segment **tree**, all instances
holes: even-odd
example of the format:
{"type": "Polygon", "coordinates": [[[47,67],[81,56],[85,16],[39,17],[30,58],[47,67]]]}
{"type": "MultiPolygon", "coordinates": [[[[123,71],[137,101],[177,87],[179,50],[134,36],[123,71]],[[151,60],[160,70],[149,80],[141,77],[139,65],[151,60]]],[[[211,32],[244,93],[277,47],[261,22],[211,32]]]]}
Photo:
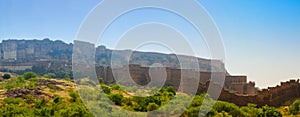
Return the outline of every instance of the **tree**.
{"type": "Polygon", "coordinates": [[[27,80],[32,78],[36,78],[38,76],[33,72],[27,72],[23,74],[23,77],[27,80]]]}
{"type": "Polygon", "coordinates": [[[3,77],[4,79],[8,79],[11,78],[10,74],[4,74],[3,77]]]}

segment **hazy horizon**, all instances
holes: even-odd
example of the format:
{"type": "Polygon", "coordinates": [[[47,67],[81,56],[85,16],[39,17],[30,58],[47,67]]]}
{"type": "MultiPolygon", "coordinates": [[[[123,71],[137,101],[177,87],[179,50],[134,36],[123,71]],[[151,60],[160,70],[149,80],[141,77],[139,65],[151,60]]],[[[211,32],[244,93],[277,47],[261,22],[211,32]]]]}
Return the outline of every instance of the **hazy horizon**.
{"type": "MultiPolygon", "coordinates": [[[[248,81],[255,81],[257,86],[261,88],[272,87],[278,85],[282,81],[300,78],[300,55],[298,51],[300,48],[299,44],[300,42],[300,1],[294,0],[285,1],[275,0],[269,0],[263,1],[259,0],[247,1],[234,0],[230,1],[220,1],[214,0],[208,1],[202,0],[198,0],[201,4],[209,13],[216,23],[223,38],[223,42],[225,49],[226,58],[225,63],[226,69],[233,75],[248,75],[248,81]]],[[[68,1],[52,0],[41,1],[33,0],[20,1],[16,0],[0,1],[0,40],[13,39],[40,39],[48,38],[52,40],[61,40],[67,43],[72,43],[82,22],[86,16],[101,0],[79,1],[66,0],[68,1]]],[[[150,19],[171,24],[177,28],[181,28],[181,32],[188,35],[187,37],[194,47],[198,47],[197,57],[211,58],[203,39],[192,31],[190,25],[174,15],[163,11],[151,9],[144,9],[144,10],[132,12],[123,16],[118,20],[115,21],[103,36],[101,41],[96,45],[103,45],[109,48],[114,48],[115,43],[124,30],[136,24],[145,22],[150,19]],[[160,19],[162,15],[164,18],[160,19]]],[[[164,53],[171,51],[162,47],[158,47],[154,45],[150,45],[143,48],[138,49],[148,51],[155,51],[164,53]]]]}

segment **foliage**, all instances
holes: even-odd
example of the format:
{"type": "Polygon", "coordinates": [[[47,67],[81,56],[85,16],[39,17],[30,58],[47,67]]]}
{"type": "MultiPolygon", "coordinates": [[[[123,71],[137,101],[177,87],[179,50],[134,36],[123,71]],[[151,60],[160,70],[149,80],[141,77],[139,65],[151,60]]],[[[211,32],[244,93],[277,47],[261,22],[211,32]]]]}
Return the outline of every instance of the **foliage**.
{"type": "Polygon", "coordinates": [[[9,74],[4,74],[3,77],[4,79],[8,79],[11,78],[11,75],[9,74]]]}
{"type": "MultiPolygon", "coordinates": [[[[282,113],[277,108],[268,106],[258,107],[254,104],[250,104],[240,107],[232,103],[221,101],[216,101],[212,99],[206,94],[197,95],[194,97],[187,94],[177,93],[173,87],[164,87],[153,95],[143,97],[133,96],[122,90],[124,88],[117,84],[107,85],[102,83],[98,86],[95,82],[83,79],[79,81],[83,87],[77,88],[81,95],[72,88],[68,88],[61,86],[63,89],[54,93],[49,97],[45,98],[38,98],[34,95],[29,94],[22,98],[11,98],[5,97],[0,100],[0,117],[4,116],[7,117],[17,116],[58,117],[93,117],[92,113],[97,115],[110,116],[147,116],[142,112],[157,111],[158,116],[169,116],[173,115],[185,117],[191,116],[199,117],[197,116],[218,117],[281,117],[282,113]],[[114,105],[117,105],[124,109],[141,113],[134,115],[118,108],[114,105]],[[93,101],[83,103],[79,97],[86,98],[93,101]],[[105,94],[101,95],[100,86],[105,94]],[[193,99],[192,102],[186,101],[188,99],[193,99]]],[[[26,72],[23,76],[11,77],[10,79],[2,81],[0,87],[8,89],[28,88],[36,90],[40,90],[40,88],[49,88],[45,86],[36,86],[39,81],[36,74],[26,72]]],[[[286,110],[295,115],[299,114],[300,108],[300,100],[297,100],[286,110]]],[[[126,87],[134,93],[141,90],[136,87],[126,87]]],[[[63,82],[72,82],[69,80],[63,80],[63,82]]],[[[143,92],[151,92],[151,90],[143,92]]],[[[51,85],[55,86],[55,84],[49,84],[51,85]]],[[[53,90],[59,90],[54,88],[53,88],[53,90]]]]}
{"type": "Polygon", "coordinates": [[[152,111],[158,109],[160,107],[155,103],[149,103],[147,107],[147,111],[152,111]]]}
{"type": "Polygon", "coordinates": [[[101,85],[101,87],[104,93],[109,94],[111,93],[111,89],[107,86],[105,85],[101,85]]]}
{"type": "Polygon", "coordinates": [[[113,94],[108,97],[117,105],[121,105],[121,102],[123,98],[123,95],[119,94],[113,94]]]}
{"type": "Polygon", "coordinates": [[[79,98],[79,97],[78,93],[76,93],[72,91],[72,92],[69,93],[70,98],[71,96],[70,102],[77,102],[79,98]]]}
{"type": "Polygon", "coordinates": [[[292,105],[290,106],[290,110],[289,108],[291,114],[296,115],[300,113],[300,100],[295,100],[297,101],[294,101],[292,105]]]}
{"type": "Polygon", "coordinates": [[[121,89],[119,85],[118,84],[114,84],[110,87],[112,87],[112,90],[120,90],[121,89]]]}
{"type": "Polygon", "coordinates": [[[167,91],[173,93],[173,95],[176,95],[176,90],[173,88],[175,87],[169,86],[166,88],[167,91]]]}
{"type": "Polygon", "coordinates": [[[16,83],[25,83],[25,78],[22,76],[18,76],[16,80],[16,83]]]}
{"type": "Polygon", "coordinates": [[[61,102],[61,98],[58,96],[56,96],[53,100],[54,103],[58,103],[61,102]]]}
{"type": "Polygon", "coordinates": [[[282,117],[282,115],[279,111],[279,110],[274,107],[270,107],[266,105],[262,107],[262,113],[259,113],[259,116],[268,117],[282,117]]]}
{"type": "Polygon", "coordinates": [[[38,76],[33,72],[27,72],[23,74],[23,77],[27,80],[32,78],[36,78],[38,76]]]}

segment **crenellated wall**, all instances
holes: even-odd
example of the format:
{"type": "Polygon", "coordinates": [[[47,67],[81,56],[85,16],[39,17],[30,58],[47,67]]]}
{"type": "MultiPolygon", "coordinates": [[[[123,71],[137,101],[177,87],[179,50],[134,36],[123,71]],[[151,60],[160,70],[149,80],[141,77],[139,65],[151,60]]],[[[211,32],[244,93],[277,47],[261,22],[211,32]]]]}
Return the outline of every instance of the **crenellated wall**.
{"type": "Polygon", "coordinates": [[[269,87],[268,89],[264,89],[257,92],[257,94],[253,95],[241,95],[230,92],[229,90],[223,89],[219,99],[225,101],[231,102],[236,104],[240,106],[244,106],[248,104],[249,103],[253,103],[259,105],[257,106],[262,106],[266,105],[278,107],[278,106],[289,105],[294,101],[290,101],[295,99],[300,98],[300,85],[299,80],[291,80],[287,82],[282,82],[281,85],[275,86],[277,87],[269,87]]]}

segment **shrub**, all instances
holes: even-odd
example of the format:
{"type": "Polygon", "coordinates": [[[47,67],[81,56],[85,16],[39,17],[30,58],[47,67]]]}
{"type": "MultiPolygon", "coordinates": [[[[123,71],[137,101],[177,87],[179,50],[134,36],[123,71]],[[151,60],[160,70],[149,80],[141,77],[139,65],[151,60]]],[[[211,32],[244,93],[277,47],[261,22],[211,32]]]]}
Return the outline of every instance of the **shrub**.
{"type": "Polygon", "coordinates": [[[234,117],[246,117],[247,116],[246,113],[245,114],[242,110],[238,109],[235,109],[237,110],[232,110],[229,114],[233,116],[234,117]]]}
{"type": "Polygon", "coordinates": [[[16,105],[21,103],[22,102],[24,101],[20,98],[5,98],[3,101],[7,104],[15,104],[16,105]]]}
{"type": "Polygon", "coordinates": [[[157,104],[153,103],[149,103],[149,105],[147,107],[147,111],[152,111],[158,109],[159,107],[157,104]]]}
{"type": "Polygon", "coordinates": [[[111,89],[108,87],[104,85],[101,85],[102,89],[104,93],[109,94],[111,93],[111,89]]]}
{"type": "Polygon", "coordinates": [[[57,103],[61,102],[61,98],[58,96],[56,96],[53,100],[53,102],[57,104],[57,103]]]}
{"type": "Polygon", "coordinates": [[[5,89],[9,90],[15,87],[13,87],[13,86],[8,84],[8,85],[5,86],[5,89]]]}
{"type": "Polygon", "coordinates": [[[117,105],[121,105],[121,100],[122,102],[123,96],[120,94],[113,94],[108,97],[112,100],[110,101],[112,101],[117,105]]]}
{"type": "Polygon", "coordinates": [[[17,85],[18,84],[21,83],[25,83],[25,78],[22,76],[18,76],[16,80],[17,85]]]}
{"type": "Polygon", "coordinates": [[[291,109],[289,109],[291,114],[296,115],[299,113],[300,113],[300,100],[295,100],[297,101],[294,101],[290,108],[291,109]]]}
{"type": "Polygon", "coordinates": [[[112,90],[120,90],[121,89],[119,85],[118,84],[114,84],[113,86],[112,84],[112,90]]]}
{"type": "Polygon", "coordinates": [[[11,75],[9,74],[4,74],[3,77],[4,79],[8,79],[11,78],[11,75]]]}
{"type": "Polygon", "coordinates": [[[70,102],[77,102],[79,95],[76,93],[72,91],[72,92],[69,93],[70,98],[71,96],[70,102]]]}
{"type": "Polygon", "coordinates": [[[27,72],[23,74],[23,77],[27,80],[32,78],[36,78],[38,76],[33,72],[27,72]]]}
{"type": "Polygon", "coordinates": [[[274,117],[282,117],[282,115],[279,111],[279,110],[273,107],[270,107],[266,105],[267,106],[263,106],[262,109],[263,112],[258,116],[274,117]]]}
{"type": "Polygon", "coordinates": [[[221,101],[217,101],[214,106],[213,108],[217,111],[220,112],[224,111],[227,112],[235,111],[235,110],[239,109],[239,107],[232,103],[221,101]]]}
{"type": "Polygon", "coordinates": [[[173,93],[173,95],[176,95],[176,91],[172,86],[168,86],[166,89],[167,91],[173,93]]]}
{"type": "Polygon", "coordinates": [[[43,106],[48,102],[44,99],[40,99],[42,100],[36,100],[35,103],[35,108],[39,108],[38,109],[42,108],[42,106],[43,106]]]}

